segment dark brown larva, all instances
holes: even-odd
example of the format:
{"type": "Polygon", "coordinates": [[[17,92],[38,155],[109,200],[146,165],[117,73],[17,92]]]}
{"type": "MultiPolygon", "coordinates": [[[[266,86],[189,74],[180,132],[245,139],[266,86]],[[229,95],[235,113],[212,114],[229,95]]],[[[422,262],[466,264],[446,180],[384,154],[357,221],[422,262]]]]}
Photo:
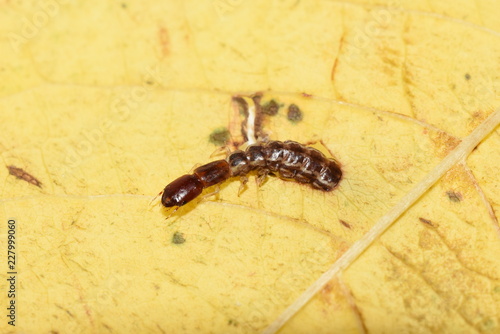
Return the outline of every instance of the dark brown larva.
{"type": "Polygon", "coordinates": [[[192,174],[183,175],[165,187],[162,197],[162,203],[165,207],[182,206],[197,197],[203,189],[222,182],[233,176],[244,176],[255,169],[262,178],[271,173],[278,174],[281,178],[294,180],[300,183],[310,184],[315,188],[325,191],[332,191],[338,184],[343,176],[340,166],[335,160],[325,157],[320,151],[293,141],[270,141],[266,143],[251,145],[244,151],[239,150],[232,152],[226,160],[217,160],[196,168],[192,174]]]}

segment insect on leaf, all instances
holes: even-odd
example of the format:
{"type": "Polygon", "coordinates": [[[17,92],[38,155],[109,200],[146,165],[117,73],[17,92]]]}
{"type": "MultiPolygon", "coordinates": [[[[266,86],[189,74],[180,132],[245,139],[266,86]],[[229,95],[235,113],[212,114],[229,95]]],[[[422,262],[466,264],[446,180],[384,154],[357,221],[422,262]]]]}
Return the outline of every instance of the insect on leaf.
{"type": "MultiPolygon", "coordinates": [[[[0,41],[1,64],[0,107],[2,114],[0,144],[4,165],[20,167],[44,186],[39,187],[0,168],[3,182],[0,234],[7,237],[9,219],[16,221],[15,325],[22,333],[67,332],[248,333],[277,330],[269,326],[345,253],[359,246],[358,242],[466,138],[500,107],[500,35],[499,7],[491,1],[462,1],[459,6],[432,2],[232,1],[227,0],[175,1],[150,1],[142,2],[49,2],[40,4],[4,2],[0,7],[0,24],[6,37],[0,41]],[[249,173],[247,184],[241,190],[239,177],[210,188],[174,213],[149,201],[170,182],[206,163],[225,158],[224,142],[232,149],[244,141],[245,110],[234,106],[235,96],[246,101],[249,107],[260,105],[262,119],[256,119],[257,137],[272,140],[292,140],[317,148],[340,163],[344,177],[335,191],[325,192],[271,175],[258,185],[256,173],[249,173]]],[[[480,138],[478,146],[440,178],[355,260],[345,270],[326,282],[282,324],[283,332],[346,333],[437,332],[441,333],[500,332],[500,283],[500,192],[498,174],[500,140],[498,127],[480,138]]],[[[14,330],[4,317],[0,333],[14,330]]],[[[2,294],[10,289],[3,279],[2,294]]],[[[3,304],[5,311],[13,297],[3,304]]]]}

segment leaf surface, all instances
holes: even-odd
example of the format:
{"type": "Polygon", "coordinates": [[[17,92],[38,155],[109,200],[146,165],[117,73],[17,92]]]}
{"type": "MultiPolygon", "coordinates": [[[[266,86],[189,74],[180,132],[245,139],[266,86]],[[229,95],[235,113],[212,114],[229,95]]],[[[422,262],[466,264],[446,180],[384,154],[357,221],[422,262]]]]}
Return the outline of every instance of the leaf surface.
{"type": "MultiPolygon", "coordinates": [[[[245,333],[263,330],[337,259],[358,240],[462,140],[500,105],[500,8],[492,1],[463,1],[455,5],[417,1],[308,1],[211,1],[77,2],[0,3],[0,51],[0,145],[4,165],[19,167],[43,183],[41,189],[0,169],[3,181],[0,235],[6,241],[9,218],[16,220],[16,328],[26,333],[52,332],[210,332],[245,333]],[[276,116],[265,116],[262,129],[273,139],[315,143],[340,160],[345,175],[338,189],[327,193],[271,176],[258,188],[253,174],[241,195],[237,178],[222,184],[217,195],[185,205],[167,220],[168,210],[147,204],[168,182],[209,161],[217,147],[208,138],[219,128],[240,129],[230,97],[263,92],[263,104],[273,99],[282,106],[276,116]],[[303,121],[290,122],[286,110],[293,103],[303,111],[303,121]]],[[[455,166],[339,277],[333,280],[281,330],[286,333],[431,332],[447,333],[498,332],[500,327],[500,240],[499,133],[498,126],[463,163],[455,166]]],[[[15,332],[3,318],[0,329],[15,332]]],[[[5,293],[10,288],[2,278],[0,290],[5,293]]]]}

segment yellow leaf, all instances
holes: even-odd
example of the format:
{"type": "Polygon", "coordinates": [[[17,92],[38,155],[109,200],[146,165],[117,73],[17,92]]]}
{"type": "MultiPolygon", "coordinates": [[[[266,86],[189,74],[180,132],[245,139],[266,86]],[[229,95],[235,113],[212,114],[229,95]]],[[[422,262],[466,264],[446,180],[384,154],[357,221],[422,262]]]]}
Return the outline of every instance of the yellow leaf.
{"type": "MultiPolygon", "coordinates": [[[[0,146],[4,164],[0,237],[4,263],[0,288],[3,313],[0,332],[165,333],[221,332],[234,333],[260,332],[267,327],[407,194],[466,137],[500,106],[500,9],[494,1],[462,1],[458,4],[420,2],[242,1],[234,0],[115,2],[72,2],[53,0],[37,3],[3,2],[0,6],[0,54],[0,146]],[[169,182],[191,170],[194,165],[208,163],[217,147],[210,136],[227,128],[235,140],[242,122],[230,101],[234,95],[246,96],[262,91],[262,104],[275,100],[280,107],[277,116],[265,115],[261,128],[273,140],[294,140],[319,147],[339,159],[345,175],[338,189],[327,193],[271,176],[258,188],[253,173],[241,195],[237,178],[222,184],[217,194],[183,206],[168,219],[169,210],[148,203],[169,182]],[[301,108],[302,120],[286,115],[292,103],[301,108]]],[[[343,273],[334,278],[284,325],[282,332],[460,333],[500,331],[500,240],[499,136],[498,127],[462,163],[457,164],[413,205],[343,273]]]]}

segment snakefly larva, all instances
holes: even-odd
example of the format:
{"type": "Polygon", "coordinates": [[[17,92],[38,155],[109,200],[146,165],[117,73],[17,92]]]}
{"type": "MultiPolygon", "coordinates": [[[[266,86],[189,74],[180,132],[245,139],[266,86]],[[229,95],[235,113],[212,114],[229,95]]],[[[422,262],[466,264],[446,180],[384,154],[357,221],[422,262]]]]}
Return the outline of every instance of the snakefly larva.
{"type": "Polygon", "coordinates": [[[203,189],[220,183],[232,177],[240,176],[244,179],[249,172],[256,170],[261,181],[269,174],[275,174],[284,179],[294,180],[300,183],[308,184],[317,189],[324,191],[331,191],[336,188],[342,177],[342,172],[339,164],[336,160],[328,158],[322,153],[314,148],[306,146],[294,141],[269,141],[248,146],[245,151],[237,150],[231,153],[226,159],[214,161],[206,164],[195,169],[193,173],[184,175],[173,181],[164,188],[161,202],[166,207],[180,207],[191,201],[202,193],[203,189]]]}

